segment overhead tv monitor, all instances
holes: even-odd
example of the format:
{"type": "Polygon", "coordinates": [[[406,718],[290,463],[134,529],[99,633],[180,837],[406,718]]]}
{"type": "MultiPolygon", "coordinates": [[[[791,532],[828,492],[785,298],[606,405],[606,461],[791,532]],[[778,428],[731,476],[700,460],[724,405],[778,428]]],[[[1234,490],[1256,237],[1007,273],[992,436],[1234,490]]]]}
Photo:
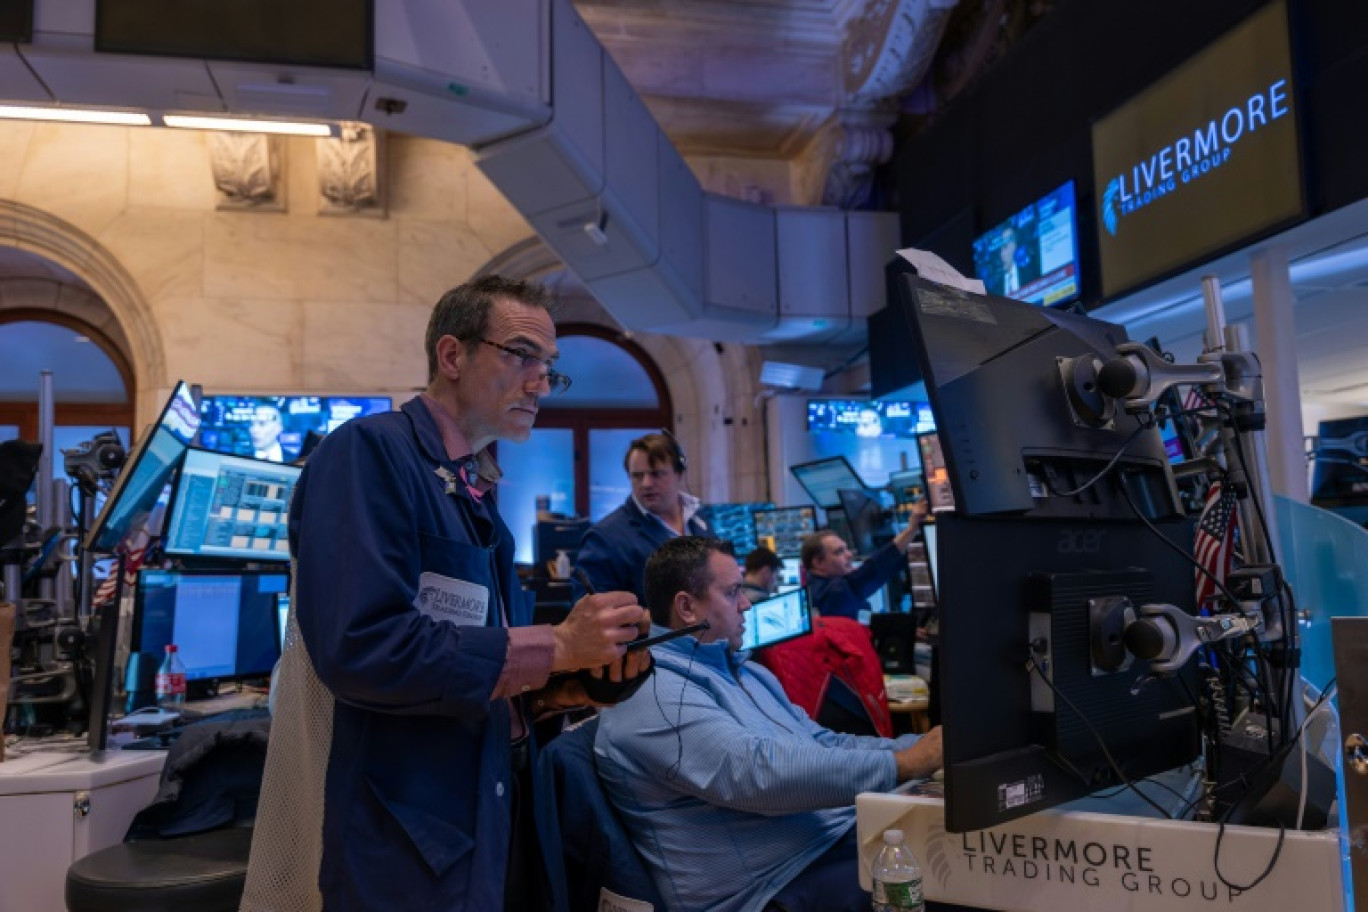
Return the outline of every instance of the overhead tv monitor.
{"type": "Polygon", "coordinates": [[[201,424],[199,446],[219,452],[279,462],[290,462],[305,454],[309,434],[326,435],[350,419],[392,410],[392,400],[387,397],[369,397],[234,395],[215,394],[203,397],[200,408],[201,424]]]}
{"type": "Polygon", "coordinates": [[[750,611],[746,612],[742,649],[749,650],[770,646],[812,633],[812,618],[806,589],[798,588],[752,604],[750,611]]]}
{"type": "Polygon", "coordinates": [[[1286,4],[1278,0],[1267,4],[1230,31],[1113,112],[1096,121],[1092,128],[1094,186],[1103,297],[1110,298],[1270,234],[1299,220],[1304,212],[1297,109],[1286,4]]]}
{"type": "Polygon", "coordinates": [[[843,489],[862,489],[866,487],[844,456],[836,456],[792,466],[790,470],[808,495],[817,505],[827,510],[841,507],[839,491],[843,489]]]}
{"type": "Polygon", "coordinates": [[[1078,228],[1074,182],[1068,181],[979,236],[973,244],[976,274],[990,292],[1033,304],[1056,305],[1071,302],[1080,295],[1078,228]]]}
{"type": "Polygon", "coordinates": [[[186,452],[181,472],[176,483],[164,544],[167,555],[259,561],[289,561],[288,505],[302,468],[195,449],[186,452]]]}
{"type": "Polygon", "coordinates": [[[845,434],[868,439],[911,439],[921,432],[934,429],[934,421],[929,404],[923,402],[826,399],[808,399],[806,425],[808,432],[845,434]]]}
{"type": "Polygon", "coordinates": [[[160,534],[162,524],[156,510],[159,500],[186,450],[195,439],[199,426],[199,413],[189,384],[178,382],[156,420],[136,442],[85,541],[85,549],[101,553],[113,553],[131,530],[144,525],[152,535],[160,534]]]}
{"type": "Polygon", "coordinates": [[[100,52],[230,60],[259,63],[356,69],[371,69],[373,47],[373,0],[235,0],[231,5],[209,0],[97,0],[95,7],[95,49],[100,52]]]}
{"type": "Polygon", "coordinates": [[[756,542],[773,539],[775,552],[780,558],[799,555],[805,538],[817,530],[816,509],[810,506],[799,506],[756,510],[753,514],[753,532],[756,542]]]}
{"type": "Polygon", "coordinates": [[[908,275],[899,278],[899,302],[913,317],[920,354],[927,371],[929,393],[958,515],[1022,514],[1065,517],[1134,519],[1134,514],[1115,482],[1124,482],[1126,494],[1153,520],[1183,515],[1173,476],[1157,429],[1141,426],[1139,418],[1119,408],[1107,415],[1090,368],[1118,357],[1115,346],[1128,340],[1124,327],[1058,310],[1037,307],[1001,297],[976,295],[908,275]],[[1097,476],[1116,459],[1106,484],[1094,484],[1072,496],[1064,496],[1097,476]]]}
{"type": "Polygon", "coordinates": [[[281,639],[278,629],[278,605],[289,589],[289,575],[282,570],[143,570],[139,572],[136,590],[132,639],[138,652],[160,654],[167,644],[175,644],[186,669],[187,683],[268,677],[281,653],[281,639]]]}

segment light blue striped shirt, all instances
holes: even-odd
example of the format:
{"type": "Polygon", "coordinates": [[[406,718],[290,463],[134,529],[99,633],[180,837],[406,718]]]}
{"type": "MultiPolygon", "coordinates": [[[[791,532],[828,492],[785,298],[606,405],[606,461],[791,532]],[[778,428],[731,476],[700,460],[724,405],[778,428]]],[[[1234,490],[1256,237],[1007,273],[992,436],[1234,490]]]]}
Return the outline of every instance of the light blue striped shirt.
{"type": "Polygon", "coordinates": [[[599,774],[670,910],[756,911],[855,824],[854,799],[859,792],[890,790],[896,783],[896,762],[892,751],[915,743],[916,735],[893,740],[836,734],[816,724],[786,697],[776,678],[761,666],[746,661],[748,653],[732,653],[725,641],[702,645],[692,637],[683,637],[652,649],[657,671],[631,699],[602,713],[595,745],[599,774]]]}

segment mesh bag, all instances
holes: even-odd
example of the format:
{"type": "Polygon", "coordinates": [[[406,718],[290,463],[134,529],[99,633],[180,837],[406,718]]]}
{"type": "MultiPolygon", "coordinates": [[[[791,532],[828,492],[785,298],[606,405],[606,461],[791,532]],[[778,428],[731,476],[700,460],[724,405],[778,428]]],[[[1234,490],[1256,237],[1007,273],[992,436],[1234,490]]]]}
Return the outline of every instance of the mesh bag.
{"type": "Polygon", "coordinates": [[[317,884],[321,861],[325,779],[332,737],[333,697],[317,677],[297,626],[294,606],[299,603],[292,593],[284,650],[277,679],[272,727],[241,912],[322,912],[322,898],[317,884]]]}

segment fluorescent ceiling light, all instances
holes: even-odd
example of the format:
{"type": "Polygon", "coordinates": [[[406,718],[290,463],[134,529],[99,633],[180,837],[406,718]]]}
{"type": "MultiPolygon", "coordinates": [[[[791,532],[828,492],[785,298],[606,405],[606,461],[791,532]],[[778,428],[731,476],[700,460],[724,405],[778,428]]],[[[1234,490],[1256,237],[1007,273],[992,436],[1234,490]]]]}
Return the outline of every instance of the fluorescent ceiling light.
{"type": "Polygon", "coordinates": [[[310,123],[176,115],[164,115],[163,124],[168,127],[210,130],[265,133],[274,133],[322,137],[332,136],[332,127],[324,123],[310,123]]]}
{"type": "Polygon", "coordinates": [[[132,126],[151,126],[151,118],[146,114],[137,112],[47,107],[16,106],[0,105],[0,118],[87,123],[132,126]]]}

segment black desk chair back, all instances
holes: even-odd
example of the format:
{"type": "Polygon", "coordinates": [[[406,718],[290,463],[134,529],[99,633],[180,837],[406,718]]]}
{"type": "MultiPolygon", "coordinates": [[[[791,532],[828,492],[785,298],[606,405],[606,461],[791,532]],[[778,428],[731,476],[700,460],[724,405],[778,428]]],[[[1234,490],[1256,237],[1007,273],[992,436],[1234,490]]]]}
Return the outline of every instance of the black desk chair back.
{"type": "Polygon", "coordinates": [[[79,859],[68,868],[65,895],[68,912],[236,912],[243,892],[265,755],[269,719],[258,713],[242,713],[231,719],[211,720],[186,727],[170,749],[156,800],[136,817],[124,842],[79,859]]]}

